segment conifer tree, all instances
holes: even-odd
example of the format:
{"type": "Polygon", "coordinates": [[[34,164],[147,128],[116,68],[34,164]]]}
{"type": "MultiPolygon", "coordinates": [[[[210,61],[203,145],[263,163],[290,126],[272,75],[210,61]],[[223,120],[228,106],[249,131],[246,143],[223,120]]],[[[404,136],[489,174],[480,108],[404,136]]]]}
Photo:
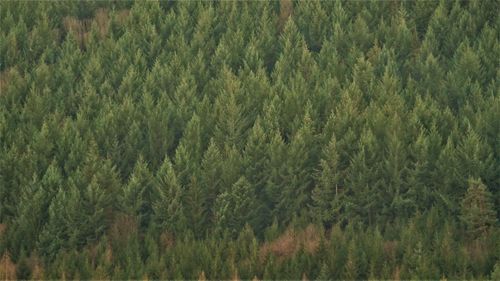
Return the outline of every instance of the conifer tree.
{"type": "Polygon", "coordinates": [[[306,77],[312,65],[314,65],[314,60],[313,60],[302,35],[293,20],[289,19],[286,23],[285,28],[281,36],[280,40],[282,52],[276,63],[274,70],[271,76],[274,82],[279,85],[289,85],[296,76],[295,74],[302,75],[302,77],[306,77]]]}
{"type": "Polygon", "coordinates": [[[272,200],[266,192],[267,177],[269,176],[267,169],[266,169],[269,158],[266,143],[268,142],[268,138],[260,124],[260,118],[257,118],[248,136],[243,156],[243,163],[245,174],[245,176],[255,191],[257,199],[255,208],[260,210],[260,215],[256,217],[260,220],[256,223],[254,230],[259,233],[270,223],[269,217],[270,211],[269,206],[272,200]]]}
{"type": "Polygon", "coordinates": [[[473,238],[477,238],[487,233],[489,229],[497,224],[497,220],[494,207],[490,193],[485,185],[480,180],[471,178],[469,181],[469,186],[465,195],[461,203],[461,215],[460,217],[466,228],[468,234],[473,238]]]}
{"type": "Polygon", "coordinates": [[[411,162],[408,172],[408,196],[413,201],[412,204],[417,209],[425,208],[425,206],[429,207],[432,202],[431,189],[431,183],[428,179],[431,177],[431,169],[433,162],[429,155],[431,152],[431,142],[430,137],[426,136],[422,131],[412,145],[411,144],[409,155],[411,162]]]}
{"type": "Polygon", "coordinates": [[[60,188],[51,203],[48,210],[48,220],[39,235],[37,248],[38,248],[43,256],[49,261],[53,260],[61,249],[65,249],[68,247],[76,247],[78,239],[79,231],[78,227],[80,206],[79,206],[81,199],[80,193],[74,185],[70,185],[67,190],[60,188]]]}
{"type": "Polygon", "coordinates": [[[215,103],[215,109],[217,113],[217,122],[215,128],[215,136],[217,143],[223,143],[230,146],[235,145],[239,148],[245,136],[244,133],[246,130],[248,125],[245,117],[238,103],[238,98],[241,93],[241,83],[235,75],[225,67],[224,67],[222,72],[220,93],[218,93],[218,97],[215,103]]]}
{"type": "Polygon", "coordinates": [[[314,146],[315,141],[313,133],[312,121],[306,112],[303,123],[302,128],[297,132],[288,148],[286,166],[282,175],[282,188],[278,203],[275,210],[278,217],[286,221],[291,219],[294,214],[298,214],[297,210],[305,210],[306,206],[311,203],[311,195],[313,183],[312,174],[310,169],[315,165],[315,151],[307,148],[314,146]]]}
{"type": "Polygon", "coordinates": [[[206,193],[204,188],[200,184],[199,180],[197,176],[194,175],[190,177],[190,180],[186,187],[187,188],[185,198],[184,198],[186,214],[187,218],[190,229],[192,231],[196,238],[200,238],[204,237],[207,230],[207,225],[209,221],[206,198],[206,193]]]}
{"type": "Polygon", "coordinates": [[[294,10],[296,17],[297,25],[301,31],[303,30],[305,39],[307,43],[311,50],[315,51],[319,51],[322,46],[322,42],[326,35],[327,17],[326,13],[321,1],[309,1],[305,2],[298,2],[294,10]]]}
{"type": "Polygon", "coordinates": [[[323,156],[320,162],[320,169],[317,175],[317,184],[312,193],[314,217],[318,216],[321,221],[329,225],[339,220],[343,191],[342,193],[343,188],[341,180],[342,176],[339,165],[339,154],[335,135],[333,135],[330,141],[323,151],[323,156]]]}
{"type": "Polygon", "coordinates": [[[155,225],[159,227],[160,229],[170,231],[176,233],[181,233],[184,229],[186,225],[186,218],[184,213],[183,200],[183,195],[182,190],[177,180],[172,164],[167,156],[166,156],[161,166],[157,172],[154,181],[154,193],[155,195],[152,201],[153,207],[153,214],[155,225]]]}
{"type": "Polygon", "coordinates": [[[215,203],[217,197],[222,191],[222,186],[223,182],[222,175],[223,171],[222,170],[223,167],[222,156],[213,139],[212,138],[202,160],[200,174],[200,183],[206,191],[206,205],[208,212],[208,216],[212,221],[214,218],[213,212],[213,207],[215,203]]]}
{"type": "Polygon", "coordinates": [[[146,227],[152,214],[152,206],[151,206],[153,191],[153,177],[149,169],[141,155],[136,163],[133,171],[127,184],[120,195],[120,208],[127,214],[133,216],[137,216],[142,227],[146,227]]]}
{"type": "Polygon", "coordinates": [[[375,137],[371,130],[367,130],[361,135],[360,144],[360,149],[352,159],[349,167],[346,186],[349,187],[348,193],[353,193],[346,200],[345,204],[346,208],[346,214],[347,218],[358,217],[366,222],[370,225],[374,223],[376,216],[380,215],[381,208],[384,206],[382,196],[380,179],[377,175],[377,161],[375,137]]]}
{"type": "Polygon", "coordinates": [[[82,224],[79,229],[79,234],[76,239],[78,239],[76,243],[82,246],[89,243],[93,243],[99,240],[108,226],[109,221],[109,217],[107,217],[106,211],[110,211],[109,206],[111,202],[109,195],[103,187],[99,183],[97,177],[93,177],[90,183],[81,193],[81,197],[82,199],[80,212],[82,212],[81,216],[82,224]]]}
{"type": "Polygon", "coordinates": [[[179,144],[176,149],[175,156],[175,163],[174,168],[175,168],[177,177],[181,186],[187,186],[190,180],[190,176],[197,175],[197,172],[202,155],[200,119],[195,113],[187,125],[179,144]]]}
{"type": "Polygon", "coordinates": [[[469,127],[466,134],[462,139],[457,148],[457,170],[459,171],[460,181],[465,189],[467,175],[477,178],[478,177],[482,178],[486,184],[493,184],[492,180],[495,172],[493,154],[489,145],[474,131],[469,127]]]}
{"type": "MultiPolygon", "coordinates": [[[[406,152],[403,147],[401,140],[398,138],[397,127],[392,129],[394,131],[388,133],[386,153],[384,161],[384,167],[385,173],[388,177],[385,185],[390,194],[389,196],[393,198],[389,203],[392,214],[390,216],[395,217],[405,213],[409,214],[412,203],[408,197],[407,182],[407,165],[406,152]]],[[[401,121],[392,121],[397,123],[401,121]]],[[[392,126],[401,126],[397,124],[392,126]]]]}
{"type": "Polygon", "coordinates": [[[13,254],[20,254],[21,251],[30,252],[35,249],[35,246],[42,229],[48,220],[49,214],[49,207],[55,195],[62,186],[63,180],[59,169],[52,163],[41,180],[35,177],[29,185],[23,186],[20,202],[16,209],[17,218],[14,222],[10,230],[8,243],[10,248],[18,250],[13,254]]]}
{"type": "Polygon", "coordinates": [[[243,226],[248,222],[252,224],[255,218],[255,212],[254,205],[256,200],[254,191],[251,186],[245,178],[241,177],[228,191],[224,192],[218,196],[215,207],[215,217],[216,224],[219,229],[227,229],[234,235],[242,230],[243,226]]]}
{"type": "Polygon", "coordinates": [[[354,240],[350,240],[352,241],[349,243],[347,259],[345,263],[344,269],[343,276],[346,280],[357,280],[359,275],[359,270],[358,266],[359,266],[356,255],[355,248],[354,240]]]}

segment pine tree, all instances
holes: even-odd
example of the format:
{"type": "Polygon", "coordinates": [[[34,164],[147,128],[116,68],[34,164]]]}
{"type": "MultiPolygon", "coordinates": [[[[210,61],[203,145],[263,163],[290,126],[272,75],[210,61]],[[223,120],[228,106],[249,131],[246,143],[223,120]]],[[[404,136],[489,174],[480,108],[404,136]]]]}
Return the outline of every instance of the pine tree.
{"type": "Polygon", "coordinates": [[[234,235],[240,232],[244,225],[248,222],[252,225],[255,218],[255,211],[254,207],[256,199],[254,191],[251,186],[245,178],[241,177],[228,191],[224,192],[218,196],[215,206],[215,219],[217,228],[223,230],[228,229],[231,234],[234,235]]]}
{"type": "Polygon", "coordinates": [[[276,50],[277,48],[276,25],[276,19],[274,14],[272,11],[271,3],[262,3],[258,5],[261,9],[260,19],[256,28],[256,32],[258,35],[257,42],[258,48],[262,53],[262,57],[265,69],[269,72],[273,69],[277,54],[276,50]]]}
{"type": "Polygon", "coordinates": [[[243,162],[241,153],[237,147],[233,146],[226,145],[223,147],[222,154],[223,158],[222,165],[222,172],[221,179],[222,191],[229,189],[233,184],[239,180],[243,173],[242,168],[243,168],[242,164],[243,162]]]}
{"type": "Polygon", "coordinates": [[[120,208],[127,214],[133,216],[137,216],[140,222],[141,227],[146,227],[149,223],[152,212],[152,206],[151,206],[153,191],[153,177],[149,169],[141,155],[136,163],[133,171],[127,184],[120,195],[120,208]]]}
{"type": "Polygon", "coordinates": [[[185,197],[184,201],[188,225],[190,229],[194,234],[196,238],[201,238],[205,236],[207,230],[207,226],[209,222],[208,212],[206,204],[206,190],[200,185],[199,180],[197,176],[194,175],[190,177],[190,180],[186,187],[187,188],[185,197]]]}
{"type": "Polygon", "coordinates": [[[63,179],[59,169],[52,163],[47,170],[43,178],[40,180],[35,176],[30,184],[22,187],[21,196],[19,203],[16,210],[16,219],[12,222],[12,227],[9,231],[8,245],[13,249],[18,250],[13,254],[20,254],[21,251],[30,252],[34,250],[39,236],[42,229],[49,219],[49,207],[55,195],[61,187],[63,183],[63,179]]]}
{"type": "Polygon", "coordinates": [[[456,151],[455,145],[451,138],[449,138],[446,144],[441,150],[436,163],[436,170],[432,172],[437,176],[434,179],[434,185],[436,188],[432,191],[436,201],[440,202],[440,206],[442,206],[446,209],[454,212],[458,211],[458,194],[455,187],[460,186],[460,189],[465,189],[460,178],[462,178],[457,169],[456,156],[457,152],[456,151]]]}
{"type": "Polygon", "coordinates": [[[432,201],[432,196],[430,179],[433,162],[430,156],[431,152],[431,137],[426,136],[424,133],[420,133],[415,142],[411,145],[409,155],[410,159],[412,159],[408,173],[408,196],[412,201],[417,210],[424,210],[431,207],[432,201]]]}
{"type": "Polygon", "coordinates": [[[81,222],[79,212],[81,208],[80,204],[81,200],[81,196],[79,190],[73,185],[69,185],[68,189],[60,188],[52,201],[48,210],[48,220],[41,231],[38,238],[37,247],[40,252],[48,261],[52,261],[59,253],[59,251],[71,247],[77,247],[79,232],[78,222],[81,222]]]}
{"type": "Polygon", "coordinates": [[[484,78],[482,80],[486,82],[490,81],[494,81],[496,73],[495,60],[494,58],[500,55],[500,51],[497,47],[498,39],[495,35],[495,30],[488,22],[481,31],[481,37],[479,40],[477,54],[479,56],[481,63],[484,78]]]}
{"type": "Polygon", "coordinates": [[[300,77],[307,81],[308,81],[313,71],[311,70],[315,67],[315,63],[308,49],[304,39],[293,20],[289,19],[286,23],[284,31],[281,35],[280,41],[282,50],[281,54],[277,61],[271,77],[276,84],[285,87],[296,83],[295,78],[300,77]]]}
{"type": "Polygon", "coordinates": [[[76,243],[81,246],[98,241],[104,233],[108,226],[109,221],[109,217],[107,217],[106,211],[110,211],[109,206],[111,202],[111,199],[106,191],[98,182],[98,178],[96,176],[92,178],[90,183],[81,193],[81,199],[82,199],[80,212],[82,212],[80,220],[82,221],[76,243]]]}
{"type": "Polygon", "coordinates": [[[314,184],[312,175],[313,173],[312,169],[317,165],[318,154],[316,150],[316,139],[313,122],[310,117],[309,112],[305,113],[301,127],[294,136],[288,148],[287,155],[287,159],[283,181],[283,190],[279,198],[277,209],[278,213],[285,221],[290,219],[294,214],[298,214],[305,211],[307,206],[312,204],[311,195],[314,184]]]}
{"type": "Polygon", "coordinates": [[[365,102],[371,98],[371,96],[375,94],[374,75],[374,69],[370,62],[364,59],[364,57],[358,57],[354,63],[353,68],[351,89],[355,91],[355,90],[359,89],[364,98],[365,102]]]}
{"type": "Polygon", "coordinates": [[[447,104],[456,112],[464,105],[470,93],[470,89],[474,82],[478,82],[481,86],[484,77],[480,59],[471,47],[468,46],[468,42],[466,41],[459,46],[453,59],[453,66],[452,70],[447,77],[448,99],[447,104]]]}
{"type": "Polygon", "coordinates": [[[346,191],[349,195],[343,203],[345,207],[345,212],[343,220],[359,220],[367,222],[371,226],[375,221],[376,217],[380,214],[381,208],[383,207],[382,190],[380,180],[377,175],[377,162],[377,149],[374,134],[369,130],[365,130],[361,136],[360,143],[360,149],[351,160],[347,173],[347,179],[346,186],[349,188],[346,191]]]}
{"type": "Polygon", "coordinates": [[[349,38],[354,45],[363,51],[368,50],[369,46],[373,42],[369,27],[366,22],[366,21],[361,14],[359,14],[354,21],[350,26],[350,38],[349,38]]]}
{"type": "Polygon", "coordinates": [[[216,142],[221,144],[223,143],[230,146],[235,145],[240,148],[242,142],[245,137],[244,133],[248,127],[248,123],[240,105],[239,104],[238,99],[241,94],[241,83],[234,74],[225,67],[222,70],[221,84],[222,84],[215,103],[215,108],[217,115],[217,119],[215,129],[215,134],[216,142]]]}
{"type": "Polygon", "coordinates": [[[343,186],[341,181],[342,175],[339,165],[339,154],[335,135],[333,135],[330,141],[323,151],[323,156],[320,162],[320,169],[317,174],[317,186],[313,189],[312,197],[314,204],[313,210],[314,210],[313,216],[318,218],[327,225],[330,225],[338,221],[341,209],[342,193],[343,186]]]}
{"type": "MultiPolygon", "coordinates": [[[[282,190],[284,181],[283,177],[285,174],[285,170],[286,166],[284,164],[286,160],[286,148],[280,133],[275,131],[273,136],[272,136],[267,148],[267,152],[269,156],[269,161],[266,163],[267,179],[265,186],[266,197],[270,199],[270,202],[265,202],[268,204],[267,208],[274,211],[275,207],[278,202],[279,195],[282,190]]],[[[276,216],[275,214],[272,216],[276,216]]]]}
{"type": "Polygon", "coordinates": [[[187,125],[179,144],[176,149],[175,156],[175,164],[174,166],[179,183],[182,186],[187,186],[192,176],[197,175],[202,155],[201,132],[200,123],[200,119],[195,113],[187,125]]]}
{"type": "Polygon", "coordinates": [[[396,123],[391,130],[393,132],[388,132],[387,141],[387,145],[384,160],[384,171],[387,176],[385,184],[387,189],[390,190],[389,198],[393,198],[388,202],[389,208],[389,217],[394,218],[401,215],[406,216],[410,213],[413,203],[408,197],[408,193],[406,181],[407,173],[407,154],[399,137],[398,127],[401,126],[397,116],[394,116],[395,121],[388,121],[392,123],[396,123]]]}
{"type": "Polygon", "coordinates": [[[354,240],[350,240],[352,241],[349,243],[347,259],[345,263],[343,275],[344,280],[357,280],[359,275],[358,260],[357,261],[356,250],[354,240]]]}
{"type": "Polygon", "coordinates": [[[212,139],[203,157],[201,165],[200,176],[200,184],[206,191],[206,207],[208,212],[207,216],[208,216],[210,220],[214,220],[214,212],[213,207],[215,203],[217,197],[222,191],[223,180],[222,178],[223,170],[222,172],[223,165],[222,156],[213,139],[212,139]]]}
{"type": "Polygon", "coordinates": [[[315,51],[319,51],[322,46],[322,42],[327,34],[327,15],[321,1],[305,1],[301,2],[298,2],[294,10],[296,17],[295,17],[297,24],[298,28],[304,32],[304,36],[307,43],[311,50],[315,51]]]}
{"type": "Polygon", "coordinates": [[[467,180],[466,176],[477,178],[479,177],[484,180],[487,185],[494,184],[493,180],[495,172],[494,156],[491,147],[469,126],[466,134],[458,145],[457,150],[457,169],[460,176],[459,180],[462,184],[464,192],[467,180]]]}
{"type": "Polygon", "coordinates": [[[184,212],[184,208],[182,204],[183,195],[182,190],[178,182],[172,165],[167,155],[161,166],[156,174],[153,186],[154,186],[154,192],[155,196],[152,201],[153,207],[153,216],[156,226],[162,230],[166,230],[175,233],[182,233],[186,226],[186,218],[184,212]]]}
{"type": "Polygon", "coordinates": [[[267,146],[268,138],[260,124],[260,118],[257,118],[249,134],[243,154],[243,163],[245,174],[245,176],[255,191],[257,198],[255,207],[261,211],[260,215],[256,217],[260,220],[256,223],[254,230],[258,233],[262,233],[265,226],[272,224],[269,217],[270,211],[269,207],[272,201],[266,192],[266,187],[268,172],[266,168],[269,160],[269,156],[267,150],[267,146]]]}
{"type": "Polygon", "coordinates": [[[252,123],[260,116],[262,117],[263,105],[268,98],[268,96],[271,91],[271,84],[264,68],[259,66],[258,69],[250,71],[247,69],[242,73],[240,73],[242,88],[242,93],[240,97],[241,101],[241,106],[245,116],[246,123],[250,128],[252,123]]]}
{"type": "Polygon", "coordinates": [[[486,186],[478,179],[471,178],[469,181],[469,186],[465,195],[461,203],[461,219],[464,224],[468,234],[473,238],[477,238],[480,237],[489,231],[489,229],[496,226],[497,220],[494,206],[491,195],[486,186]]]}
{"type": "Polygon", "coordinates": [[[417,1],[419,2],[415,2],[415,9],[414,7],[415,14],[415,18],[416,30],[419,34],[422,38],[427,29],[430,18],[437,5],[439,4],[438,2],[426,3],[429,5],[427,5],[423,2],[417,1]]]}

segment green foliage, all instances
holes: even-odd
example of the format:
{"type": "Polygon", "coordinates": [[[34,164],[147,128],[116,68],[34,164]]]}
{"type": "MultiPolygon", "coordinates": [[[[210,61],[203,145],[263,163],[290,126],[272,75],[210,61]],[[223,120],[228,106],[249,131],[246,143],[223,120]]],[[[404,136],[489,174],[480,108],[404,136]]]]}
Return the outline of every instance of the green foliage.
{"type": "Polygon", "coordinates": [[[186,218],[184,212],[181,189],[174,171],[172,164],[166,156],[164,161],[156,175],[156,178],[154,184],[155,191],[153,201],[153,209],[154,223],[161,229],[171,231],[177,233],[182,231],[186,224],[186,218]]]}
{"type": "Polygon", "coordinates": [[[300,278],[339,279],[480,279],[497,277],[500,192],[500,111],[498,58],[500,54],[498,5],[497,1],[281,1],[270,2],[246,1],[197,2],[193,1],[2,1],[0,9],[0,272],[33,279],[214,279],[296,279],[300,278]]]}
{"type": "Polygon", "coordinates": [[[324,148],[323,155],[323,159],[320,160],[320,170],[318,173],[318,184],[313,191],[312,196],[314,207],[315,216],[328,225],[339,221],[342,204],[342,190],[341,181],[342,171],[340,171],[339,162],[339,154],[335,135],[333,135],[327,146],[324,148]]]}
{"type": "Polygon", "coordinates": [[[480,180],[474,179],[469,179],[469,186],[465,195],[461,203],[461,219],[465,225],[468,233],[472,238],[477,238],[485,234],[491,228],[496,227],[497,221],[496,215],[494,210],[494,206],[492,201],[491,194],[480,180]]]}
{"type": "Polygon", "coordinates": [[[224,229],[228,229],[234,232],[241,230],[246,222],[252,223],[256,215],[256,211],[255,204],[256,200],[254,191],[248,181],[243,176],[227,191],[222,193],[218,196],[214,207],[215,209],[215,223],[217,228],[224,229]]]}

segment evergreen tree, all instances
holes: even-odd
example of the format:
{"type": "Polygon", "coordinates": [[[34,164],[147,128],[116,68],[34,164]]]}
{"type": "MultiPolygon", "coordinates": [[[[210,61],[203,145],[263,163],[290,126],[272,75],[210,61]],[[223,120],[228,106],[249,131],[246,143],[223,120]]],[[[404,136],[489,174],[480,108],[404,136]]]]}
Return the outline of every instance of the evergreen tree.
{"type": "Polygon", "coordinates": [[[497,220],[494,207],[491,196],[491,194],[480,180],[471,178],[469,181],[469,186],[465,195],[461,203],[461,215],[460,217],[466,228],[468,234],[473,238],[477,238],[487,233],[489,229],[496,226],[497,220]]]}
{"type": "Polygon", "coordinates": [[[186,207],[185,207],[188,224],[191,230],[194,234],[196,238],[204,237],[207,230],[207,225],[209,221],[206,198],[206,194],[205,189],[201,186],[197,177],[192,175],[188,184],[184,201],[186,207]]]}
{"type": "Polygon", "coordinates": [[[294,279],[481,279],[498,276],[498,207],[500,203],[500,131],[498,1],[438,1],[433,3],[408,1],[280,1],[274,2],[234,2],[26,1],[3,1],[0,5],[0,210],[0,278],[65,279],[294,279]]]}
{"type": "Polygon", "coordinates": [[[313,184],[312,173],[312,169],[315,165],[315,152],[312,148],[315,144],[315,138],[313,134],[312,121],[306,112],[304,119],[302,128],[297,132],[288,148],[287,155],[287,161],[282,180],[282,188],[278,203],[275,210],[278,217],[287,222],[295,215],[298,215],[300,210],[304,210],[311,202],[311,195],[313,184]]]}
{"type": "Polygon", "coordinates": [[[153,191],[153,177],[146,164],[142,156],[140,156],[129,179],[128,183],[120,195],[120,205],[122,210],[127,214],[133,216],[137,216],[142,227],[146,227],[152,214],[152,206],[151,206],[153,191]]]}
{"type": "Polygon", "coordinates": [[[10,229],[8,244],[10,244],[10,248],[18,250],[13,254],[20,254],[21,251],[30,252],[34,250],[39,236],[42,229],[49,219],[49,207],[55,195],[64,183],[59,169],[55,165],[51,164],[47,170],[43,178],[39,181],[36,176],[29,185],[23,187],[20,203],[17,207],[17,219],[13,222],[12,229],[10,229]]]}
{"type": "Polygon", "coordinates": [[[313,189],[312,197],[314,204],[313,209],[314,213],[312,214],[315,218],[319,216],[320,220],[328,225],[338,222],[341,210],[343,189],[341,180],[342,176],[339,165],[339,154],[335,135],[333,135],[330,141],[323,151],[323,156],[320,162],[320,169],[317,176],[317,186],[313,189]]]}
{"type": "Polygon", "coordinates": [[[192,175],[197,173],[202,156],[200,119],[197,115],[193,115],[192,119],[189,122],[177,148],[175,154],[175,163],[174,167],[180,184],[182,186],[187,186],[192,175]]]}
{"type": "Polygon", "coordinates": [[[214,210],[214,205],[217,197],[222,191],[222,186],[223,182],[222,175],[223,171],[222,170],[223,166],[222,157],[219,150],[212,139],[203,157],[201,165],[200,178],[200,183],[206,191],[206,207],[208,211],[207,215],[211,220],[215,219],[213,214],[214,210]]]}
{"type": "Polygon", "coordinates": [[[182,190],[178,182],[172,165],[167,155],[156,175],[154,183],[155,196],[152,201],[153,207],[153,214],[155,225],[159,227],[160,229],[170,231],[176,233],[181,233],[186,226],[186,220],[182,203],[183,195],[182,190]]]}
{"type": "Polygon", "coordinates": [[[343,277],[347,280],[357,280],[359,275],[359,271],[357,257],[356,257],[354,240],[350,240],[352,241],[349,243],[347,259],[345,263],[343,277]]]}
{"type": "Polygon", "coordinates": [[[251,186],[245,178],[241,177],[228,191],[224,192],[218,196],[215,206],[215,220],[217,227],[222,230],[227,228],[232,235],[239,233],[247,221],[251,226],[254,222],[256,210],[254,205],[256,200],[254,191],[251,186]]]}
{"type": "Polygon", "coordinates": [[[308,1],[306,2],[298,2],[296,7],[294,11],[296,15],[297,26],[298,26],[300,30],[303,30],[305,39],[309,47],[314,51],[320,50],[322,46],[322,42],[326,35],[327,17],[326,13],[321,1],[308,1]]]}
{"type": "Polygon", "coordinates": [[[103,187],[98,182],[97,177],[93,177],[91,182],[81,193],[81,211],[84,210],[81,215],[82,224],[79,228],[79,234],[76,243],[81,246],[98,241],[104,233],[108,226],[109,222],[109,217],[107,217],[106,211],[110,211],[109,206],[111,202],[109,195],[103,187]]]}
{"type": "Polygon", "coordinates": [[[352,159],[348,171],[346,186],[350,189],[346,191],[349,195],[343,203],[345,207],[345,212],[343,220],[361,220],[367,222],[371,225],[380,213],[382,205],[384,201],[381,197],[383,193],[377,188],[381,188],[380,181],[377,175],[377,161],[375,137],[372,132],[369,130],[364,132],[361,137],[359,150],[352,159]]]}
{"type": "Polygon", "coordinates": [[[217,123],[215,129],[215,136],[217,143],[223,143],[230,146],[235,145],[240,148],[241,143],[245,136],[244,133],[248,125],[240,106],[238,104],[238,98],[241,93],[241,83],[234,74],[225,67],[224,66],[221,79],[222,84],[222,88],[215,103],[215,109],[217,113],[217,123]]]}
{"type": "Polygon", "coordinates": [[[78,228],[80,205],[81,197],[79,192],[74,185],[70,185],[68,190],[60,188],[51,203],[48,210],[48,220],[39,235],[38,242],[38,248],[43,256],[50,262],[54,259],[61,249],[65,249],[68,247],[76,247],[77,238],[79,233],[78,228]]]}
{"type": "Polygon", "coordinates": [[[260,124],[260,118],[258,118],[250,132],[248,137],[243,155],[243,164],[245,172],[245,176],[255,191],[257,198],[255,208],[260,210],[260,215],[256,217],[260,220],[256,224],[254,229],[257,233],[261,233],[265,227],[271,223],[269,219],[270,210],[269,207],[272,201],[266,192],[266,185],[268,174],[266,167],[269,160],[266,143],[268,142],[268,138],[260,124]]]}

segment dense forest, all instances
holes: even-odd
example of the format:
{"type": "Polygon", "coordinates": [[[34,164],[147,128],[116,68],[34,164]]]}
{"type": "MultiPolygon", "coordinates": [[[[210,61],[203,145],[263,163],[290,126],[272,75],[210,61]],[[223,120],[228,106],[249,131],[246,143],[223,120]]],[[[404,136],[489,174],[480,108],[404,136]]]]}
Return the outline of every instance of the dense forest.
{"type": "Polygon", "coordinates": [[[345,279],[500,279],[500,28],[500,1],[280,1],[1,1],[0,7],[0,280],[25,279],[255,279],[345,279]]]}

